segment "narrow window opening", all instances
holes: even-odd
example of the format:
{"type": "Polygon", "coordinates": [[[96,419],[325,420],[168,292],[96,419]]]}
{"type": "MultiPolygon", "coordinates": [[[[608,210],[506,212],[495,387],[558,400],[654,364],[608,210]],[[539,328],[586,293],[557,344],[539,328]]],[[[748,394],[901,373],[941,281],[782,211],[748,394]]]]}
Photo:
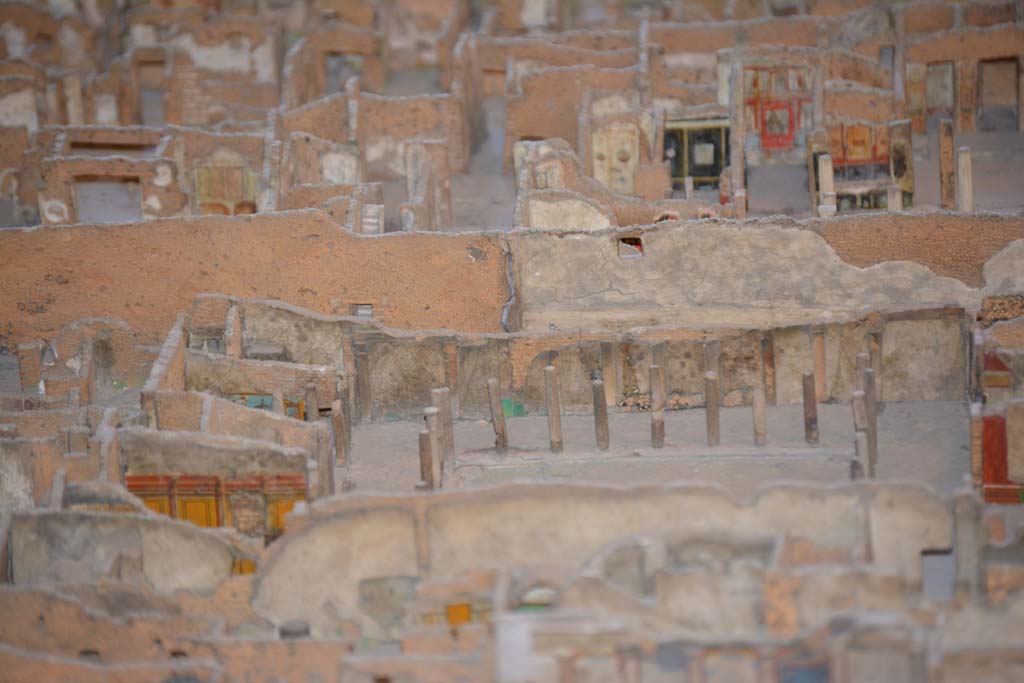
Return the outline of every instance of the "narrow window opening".
{"type": "Polygon", "coordinates": [[[43,349],[41,356],[41,363],[45,366],[55,366],[57,359],[57,353],[52,344],[48,344],[43,349]]]}
{"type": "Polygon", "coordinates": [[[164,60],[147,60],[138,63],[137,68],[139,102],[138,101],[140,123],[145,126],[162,127],[165,123],[165,103],[164,98],[166,66],[164,60]]]}
{"type": "Polygon", "coordinates": [[[794,16],[800,13],[801,7],[798,0],[770,0],[770,6],[771,14],[776,17],[783,17],[794,16]]]}
{"type": "Polygon", "coordinates": [[[949,601],[953,596],[956,577],[955,556],[952,549],[925,549],[921,553],[922,593],[926,599],[937,601],[949,601]]]}
{"type": "Polygon", "coordinates": [[[620,258],[642,258],[644,254],[644,249],[641,237],[620,237],[618,240],[618,254],[620,258]]]}
{"type": "Polygon", "coordinates": [[[156,149],[154,145],[141,143],[74,141],[70,143],[70,154],[81,156],[108,156],[112,155],[129,156],[148,156],[154,154],[156,149]]]}
{"type": "Polygon", "coordinates": [[[894,45],[884,45],[879,48],[878,59],[881,65],[891,70],[894,65],[894,45]]]}

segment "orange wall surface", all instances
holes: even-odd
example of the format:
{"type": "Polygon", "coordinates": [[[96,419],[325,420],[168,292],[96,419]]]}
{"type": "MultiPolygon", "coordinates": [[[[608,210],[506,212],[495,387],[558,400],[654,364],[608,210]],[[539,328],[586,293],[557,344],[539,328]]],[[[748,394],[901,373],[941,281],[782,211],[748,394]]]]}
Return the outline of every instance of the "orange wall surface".
{"type": "Polygon", "coordinates": [[[327,314],[348,314],[350,303],[372,303],[375,317],[391,326],[408,329],[450,328],[466,332],[499,332],[501,311],[508,297],[505,258],[498,235],[445,235],[430,233],[360,236],[343,230],[319,210],[308,210],[231,218],[215,217],[175,218],[132,224],[0,230],[0,326],[11,324],[13,341],[46,339],[67,323],[85,317],[115,317],[126,321],[143,339],[158,343],[172,326],[177,312],[187,309],[196,294],[208,292],[281,300],[327,314]]]}

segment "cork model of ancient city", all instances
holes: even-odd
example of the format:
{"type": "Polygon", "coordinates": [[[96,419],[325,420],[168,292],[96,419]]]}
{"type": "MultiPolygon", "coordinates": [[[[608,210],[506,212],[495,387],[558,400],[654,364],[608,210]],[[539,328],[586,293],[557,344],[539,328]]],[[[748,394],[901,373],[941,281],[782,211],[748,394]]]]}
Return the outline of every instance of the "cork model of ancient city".
{"type": "Polygon", "coordinates": [[[1019,683],[1024,680],[1024,0],[0,0],[0,683],[1019,683]]]}

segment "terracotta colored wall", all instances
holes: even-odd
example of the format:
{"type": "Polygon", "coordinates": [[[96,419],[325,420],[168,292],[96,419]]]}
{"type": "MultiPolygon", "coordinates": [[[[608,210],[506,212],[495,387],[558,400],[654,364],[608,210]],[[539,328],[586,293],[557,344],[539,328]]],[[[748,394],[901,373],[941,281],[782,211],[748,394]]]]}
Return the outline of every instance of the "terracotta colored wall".
{"type": "Polygon", "coordinates": [[[319,137],[341,143],[349,142],[347,95],[336,94],[282,113],[278,118],[278,138],[285,139],[288,133],[295,132],[315,131],[319,137]]]}
{"type": "Polygon", "coordinates": [[[44,7],[37,7],[30,3],[5,3],[4,12],[4,21],[23,31],[27,37],[42,35],[48,36],[51,40],[48,46],[37,43],[26,47],[26,56],[34,63],[48,66],[87,70],[95,66],[92,57],[96,52],[96,34],[80,18],[71,14],[63,16],[44,7]],[[64,48],[59,37],[61,30],[73,32],[81,48],[81,55],[64,48]]]}
{"type": "Polygon", "coordinates": [[[448,162],[451,169],[463,170],[468,167],[469,156],[464,132],[465,120],[460,100],[453,95],[428,95],[404,97],[387,97],[364,93],[359,100],[358,140],[366,159],[366,172],[369,179],[389,179],[403,176],[404,160],[401,151],[405,141],[417,138],[445,139],[448,151],[448,162]]]}
{"type": "Polygon", "coordinates": [[[908,45],[906,59],[910,62],[926,63],[935,61],[985,59],[1007,57],[1019,54],[1021,50],[1021,42],[1024,37],[1024,29],[1011,25],[995,30],[965,30],[941,33],[915,41],[908,45]]]}
{"type": "MultiPolygon", "coordinates": [[[[201,636],[208,627],[204,620],[191,616],[162,616],[153,619],[134,616],[130,622],[110,620],[72,600],[41,591],[8,589],[0,592],[0,605],[7,616],[0,625],[0,642],[28,652],[74,658],[84,649],[95,649],[103,663],[145,660],[154,662],[170,659],[168,651],[180,649],[195,657],[210,656],[209,645],[195,646],[182,642],[184,638],[201,636]],[[30,620],[38,624],[40,628],[23,628],[30,620]]],[[[44,678],[55,673],[47,669],[44,678]]],[[[86,680],[75,673],[74,680],[86,680]]]]}
{"type": "MultiPolygon", "coordinates": [[[[58,470],[64,469],[67,481],[86,481],[98,478],[101,466],[99,451],[88,452],[85,456],[69,457],[62,449],[59,442],[61,436],[55,437],[7,439],[0,441],[0,459],[6,468],[12,468],[32,484],[32,497],[37,507],[43,504],[52,487],[54,477],[58,470]]],[[[4,512],[12,510],[9,499],[4,502],[4,512]]]]}
{"type": "Polygon", "coordinates": [[[718,49],[743,45],[800,45],[811,46],[815,44],[820,27],[815,20],[808,18],[790,18],[746,23],[711,24],[655,23],[651,25],[650,40],[663,46],[666,52],[713,52],[718,49]]]}
{"type": "Polygon", "coordinates": [[[483,70],[504,71],[509,58],[535,60],[553,66],[568,66],[580,64],[588,64],[605,68],[623,68],[631,66],[637,62],[637,52],[635,48],[635,41],[625,49],[616,45],[616,49],[604,48],[600,49],[556,44],[546,38],[518,37],[514,38],[481,36],[478,40],[480,52],[480,65],[483,70]]]}
{"type": "Polygon", "coordinates": [[[400,328],[451,328],[466,331],[499,331],[501,310],[508,296],[504,257],[498,236],[474,235],[400,234],[378,237],[360,237],[344,231],[319,211],[309,210],[230,219],[215,217],[171,219],[116,226],[84,226],[0,231],[0,321],[13,323],[15,340],[43,339],[86,312],[91,316],[115,316],[129,323],[145,340],[161,341],[173,324],[176,313],[187,308],[196,293],[211,292],[279,299],[326,313],[347,312],[350,303],[373,303],[376,318],[400,328]]]}
{"type": "Polygon", "coordinates": [[[551,41],[558,44],[581,49],[596,50],[618,50],[636,47],[636,34],[631,31],[599,30],[588,28],[580,30],[564,32],[560,34],[550,36],[551,41]]]}
{"type": "Polygon", "coordinates": [[[904,8],[903,13],[905,30],[907,34],[930,33],[949,29],[954,25],[955,17],[955,8],[941,3],[933,3],[929,4],[921,3],[921,4],[904,8]]]}
{"type": "Polygon", "coordinates": [[[308,103],[326,95],[325,57],[329,53],[334,52],[361,56],[363,60],[360,75],[361,85],[370,90],[379,90],[387,81],[387,66],[382,56],[383,42],[381,34],[368,28],[362,28],[345,24],[328,23],[319,26],[304,39],[298,47],[290,50],[285,60],[283,105],[293,107],[308,103]]]}
{"type": "Polygon", "coordinates": [[[1014,2],[1006,2],[1001,4],[979,3],[968,4],[963,11],[963,20],[966,25],[975,26],[987,26],[1002,23],[1014,22],[1015,16],[1014,2]]]}
{"type": "Polygon", "coordinates": [[[888,90],[860,88],[854,88],[841,90],[826,90],[824,96],[824,108],[825,116],[830,119],[870,121],[882,123],[887,123],[896,117],[895,107],[897,103],[888,90]]]}
{"type": "Polygon", "coordinates": [[[957,278],[972,287],[984,286],[983,268],[986,261],[1004,248],[1011,241],[1024,238],[1024,217],[972,216],[931,213],[920,215],[902,215],[880,214],[869,216],[858,216],[855,221],[821,222],[814,228],[847,263],[860,267],[867,267],[884,261],[897,260],[913,261],[926,266],[939,275],[957,278]]]}
{"type": "Polygon", "coordinates": [[[923,132],[926,124],[925,93],[926,65],[933,62],[953,61],[955,69],[954,121],[959,132],[973,132],[976,125],[976,109],[978,94],[979,62],[992,59],[1019,58],[1024,40],[1024,31],[1019,24],[1005,24],[998,27],[980,29],[970,28],[933,33],[911,42],[906,49],[907,71],[908,115],[913,120],[915,133],[923,132]]]}
{"type": "Polygon", "coordinates": [[[510,171],[512,166],[512,149],[515,142],[524,138],[562,138],[572,145],[576,145],[578,134],[578,121],[576,115],[565,115],[579,109],[583,91],[586,87],[605,92],[618,92],[633,86],[637,72],[632,69],[605,69],[584,65],[576,67],[560,67],[541,70],[522,79],[522,94],[508,98],[506,108],[506,122],[504,152],[505,168],[510,171]]]}

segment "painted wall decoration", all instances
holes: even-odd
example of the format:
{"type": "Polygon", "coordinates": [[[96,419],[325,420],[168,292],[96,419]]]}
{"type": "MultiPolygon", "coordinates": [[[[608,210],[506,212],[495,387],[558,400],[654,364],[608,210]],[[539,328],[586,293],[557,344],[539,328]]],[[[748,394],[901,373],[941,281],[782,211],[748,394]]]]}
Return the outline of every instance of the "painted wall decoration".
{"type": "Polygon", "coordinates": [[[813,107],[811,96],[812,74],[808,67],[774,66],[746,66],[744,70],[744,90],[745,112],[748,133],[759,139],[761,149],[768,153],[789,151],[804,145],[800,131],[808,130],[812,124],[813,107]]]}

